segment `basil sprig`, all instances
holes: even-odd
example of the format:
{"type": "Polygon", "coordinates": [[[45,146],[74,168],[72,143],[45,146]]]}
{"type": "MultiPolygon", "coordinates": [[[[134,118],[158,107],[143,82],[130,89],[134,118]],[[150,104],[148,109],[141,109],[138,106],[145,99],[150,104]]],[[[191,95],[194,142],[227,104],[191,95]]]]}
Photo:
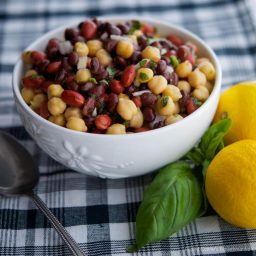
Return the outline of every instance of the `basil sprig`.
{"type": "Polygon", "coordinates": [[[231,119],[224,119],[213,125],[206,131],[198,145],[185,155],[182,161],[172,163],[161,169],[144,193],[144,197],[137,214],[136,219],[136,245],[130,246],[127,251],[132,252],[136,251],[147,244],[165,239],[182,228],[196,218],[203,215],[206,212],[208,203],[206,198],[204,186],[204,176],[210,162],[213,158],[224,145],[223,138],[231,126],[231,119]]]}

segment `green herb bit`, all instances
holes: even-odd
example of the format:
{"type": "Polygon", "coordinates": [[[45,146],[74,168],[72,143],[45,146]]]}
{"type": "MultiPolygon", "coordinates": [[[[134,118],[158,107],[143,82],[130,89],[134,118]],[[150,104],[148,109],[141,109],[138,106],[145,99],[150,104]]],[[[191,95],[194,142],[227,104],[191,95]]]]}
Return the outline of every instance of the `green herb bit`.
{"type": "Polygon", "coordinates": [[[109,84],[108,81],[104,79],[105,80],[100,80],[99,83],[105,83],[107,86],[109,84]]]}
{"type": "Polygon", "coordinates": [[[131,28],[128,34],[130,35],[134,33],[134,31],[139,30],[141,28],[141,24],[138,20],[134,20],[133,19],[131,28]]]}
{"type": "Polygon", "coordinates": [[[175,68],[179,65],[179,62],[176,56],[170,56],[170,61],[172,66],[175,68]]]}
{"type": "Polygon", "coordinates": [[[109,74],[110,78],[113,78],[117,71],[115,68],[111,67],[107,67],[107,69],[106,69],[109,74]]]}
{"type": "Polygon", "coordinates": [[[200,107],[202,104],[202,102],[196,98],[194,97],[192,97],[193,103],[194,103],[196,107],[200,107]]]}
{"type": "Polygon", "coordinates": [[[142,59],[139,63],[140,67],[145,67],[148,61],[147,59],[142,59]]]}
{"type": "Polygon", "coordinates": [[[161,100],[161,104],[162,108],[164,107],[168,104],[169,98],[168,96],[163,96],[161,100]]]}
{"type": "Polygon", "coordinates": [[[146,73],[141,72],[140,71],[139,76],[142,81],[146,81],[150,78],[149,77],[146,73]]]}
{"type": "Polygon", "coordinates": [[[150,62],[150,68],[154,70],[156,66],[156,62],[152,60],[150,62]]]}
{"type": "Polygon", "coordinates": [[[89,81],[95,84],[97,84],[97,80],[94,78],[89,78],[89,81]]]}
{"type": "Polygon", "coordinates": [[[104,102],[102,102],[99,107],[98,110],[99,115],[100,114],[104,113],[106,105],[106,103],[104,102]]]}
{"type": "Polygon", "coordinates": [[[95,94],[91,93],[88,95],[92,98],[96,99],[97,97],[95,94]]]}
{"type": "Polygon", "coordinates": [[[33,79],[35,79],[39,76],[36,74],[32,74],[31,77],[33,79]]]}
{"type": "Polygon", "coordinates": [[[129,121],[127,120],[126,119],[123,123],[124,126],[127,127],[129,126],[129,121]]]}

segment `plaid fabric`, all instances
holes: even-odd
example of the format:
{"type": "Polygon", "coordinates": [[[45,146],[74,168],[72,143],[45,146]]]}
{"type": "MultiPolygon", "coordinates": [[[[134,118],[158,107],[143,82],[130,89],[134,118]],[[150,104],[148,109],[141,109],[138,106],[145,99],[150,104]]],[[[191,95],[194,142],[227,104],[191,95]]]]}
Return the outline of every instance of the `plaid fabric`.
{"type": "MultiPolygon", "coordinates": [[[[223,85],[227,86],[240,81],[254,79],[256,74],[256,35],[255,27],[252,22],[256,12],[250,13],[255,4],[254,0],[247,2],[243,0],[181,0],[157,0],[135,0],[123,1],[97,0],[93,1],[65,0],[25,0],[21,1],[11,0],[1,0],[0,5],[0,127],[18,138],[34,156],[40,168],[40,182],[34,190],[49,207],[74,238],[81,246],[87,255],[131,255],[126,252],[126,247],[134,242],[134,223],[137,209],[142,198],[144,189],[152,179],[152,174],[136,178],[113,180],[105,180],[98,178],[86,176],[72,171],[57,163],[38,148],[25,131],[16,112],[12,96],[11,85],[11,76],[13,65],[23,49],[46,31],[67,23],[82,20],[87,16],[96,15],[136,14],[140,15],[151,16],[184,26],[197,34],[207,42],[216,52],[221,62],[223,70],[223,85]]],[[[198,219],[168,239],[164,241],[148,246],[139,253],[133,255],[238,255],[256,255],[256,231],[236,228],[226,223],[215,215],[212,215],[198,219]]],[[[0,197],[0,255],[70,255],[62,241],[43,216],[27,198],[12,198],[0,197]]]]}

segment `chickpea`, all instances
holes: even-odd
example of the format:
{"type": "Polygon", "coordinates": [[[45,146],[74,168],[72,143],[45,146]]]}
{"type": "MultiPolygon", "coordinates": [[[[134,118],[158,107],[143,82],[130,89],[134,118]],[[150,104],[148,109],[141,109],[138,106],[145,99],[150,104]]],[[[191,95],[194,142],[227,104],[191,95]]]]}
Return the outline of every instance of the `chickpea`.
{"type": "Polygon", "coordinates": [[[175,106],[173,101],[171,97],[167,96],[162,96],[164,97],[159,98],[156,105],[156,108],[159,114],[164,116],[168,116],[174,113],[175,109],[175,106]]]}
{"type": "Polygon", "coordinates": [[[66,104],[61,98],[55,97],[51,97],[53,98],[49,99],[48,104],[48,109],[51,114],[51,115],[56,116],[61,114],[64,113],[64,112],[66,108],[66,104]]]}
{"type": "Polygon", "coordinates": [[[192,93],[192,95],[196,98],[201,101],[205,101],[209,96],[209,92],[207,88],[203,86],[200,86],[195,89],[194,90],[192,93]]]}
{"type": "Polygon", "coordinates": [[[106,132],[106,134],[126,134],[126,129],[124,125],[116,123],[117,124],[113,124],[109,127],[108,128],[106,132]]]}
{"type": "Polygon", "coordinates": [[[80,118],[76,117],[70,117],[66,124],[66,126],[68,129],[84,132],[86,132],[88,129],[86,125],[84,120],[80,118]]]}
{"type": "Polygon", "coordinates": [[[206,80],[206,84],[204,86],[208,89],[209,93],[211,93],[213,89],[213,84],[211,82],[207,81],[206,80]]]}
{"type": "Polygon", "coordinates": [[[41,106],[41,104],[47,100],[47,98],[45,94],[41,93],[40,94],[36,94],[33,98],[30,103],[33,110],[34,109],[35,109],[41,106]]]}
{"type": "Polygon", "coordinates": [[[34,76],[32,75],[37,75],[38,74],[36,70],[32,69],[31,69],[27,71],[26,70],[25,77],[34,76]]]}
{"type": "Polygon", "coordinates": [[[96,52],[96,56],[101,64],[104,66],[105,66],[109,65],[112,61],[112,58],[110,54],[104,49],[101,49],[96,52]]]}
{"type": "Polygon", "coordinates": [[[180,107],[179,102],[174,102],[174,112],[172,113],[176,114],[180,113],[180,107]]]}
{"type": "Polygon", "coordinates": [[[29,88],[23,87],[21,91],[21,94],[24,100],[28,105],[33,98],[35,94],[33,90],[29,88]]]}
{"type": "Polygon", "coordinates": [[[137,108],[135,104],[132,100],[121,98],[120,98],[118,103],[117,106],[117,111],[120,116],[125,120],[131,120],[133,116],[137,113],[137,108]]]}
{"type": "Polygon", "coordinates": [[[188,79],[189,84],[193,87],[196,88],[200,86],[204,86],[206,83],[206,78],[204,74],[197,68],[198,69],[196,69],[189,74],[188,79]]]}
{"type": "Polygon", "coordinates": [[[136,114],[134,115],[130,121],[130,127],[134,128],[138,128],[142,127],[144,120],[143,114],[142,113],[140,109],[138,107],[138,110],[136,114]]]}
{"type": "Polygon", "coordinates": [[[137,75],[137,79],[139,82],[140,83],[146,83],[150,81],[153,77],[154,73],[153,72],[150,68],[140,68],[139,70],[138,68],[137,75]]]}
{"type": "Polygon", "coordinates": [[[79,69],[76,73],[75,80],[79,83],[86,83],[91,77],[91,73],[89,69],[79,69]]]}
{"type": "Polygon", "coordinates": [[[189,75],[192,70],[192,64],[188,61],[187,60],[179,64],[178,65],[176,69],[176,71],[177,75],[181,78],[185,78],[189,75]]]}
{"type": "Polygon", "coordinates": [[[165,125],[169,125],[177,122],[183,119],[183,118],[182,116],[177,114],[175,114],[168,116],[165,120],[165,125]]]}
{"type": "Polygon", "coordinates": [[[199,70],[206,76],[206,79],[210,81],[215,79],[216,72],[214,66],[209,62],[203,62],[198,65],[199,70]]]}
{"type": "Polygon", "coordinates": [[[94,39],[96,40],[91,40],[87,41],[87,44],[86,42],[89,52],[89,56],[93,57],[94,55],[95,57],[96,52],[101,49],[103,48],[103,43],[99,40],[98,40],[94,39]]]}
{"type": "Polygon", "coordinates": [[[128,95],[122,93],[121,92],[118,96],[119,99],[123,98],[124,99],[129,99],[128,95]]]}
{"type": "Polygon", "coordinates": [[[161,75],[156,75],[158,76],[154,76],[148,83],[148,87],[153,93],[157,95],[158,94],[162,93],[167,87],[167,82],[166,78],[161,75]]]}
{"type": "Polygon", "coordinates": [[[80,57],[87,56],[89,52],[89,49],[87,45],[85,44],[87,43],[81,42],[77,42],[76,44],[75,42],[74,50],[78,55],[80,57]]]}
{"type": "Polygon", "coordinates": [[[149,46],[147,46],[142,52],[142,58],[147,58],[156,62],[158,62],[160,59],[161,58],[160,51],[157,47],[149,46]]]}
{"type": "Polygon", "coordinates": [[[191,88],[190,84],[186,81],[185,80],[181,80],[179,81],[177,86],[180,90],[181,92],[181,90],[187,93],[190,93],[191,89],[191,88]]]}
{"type": "Polygon", "coordinates": [[[66,120],[67,120],[68,122],[69,118],[74,117],[82,118],[82,110],[80,108],[76,107],[68,107],[65,111],[64,115],[66,120]]]}
{"type": "Polygon", "coordinates": [[[137,36],[135,37],[140,37],[144,35],[142,31],[140,30],[135,30],[133,33],[133,35],[137,36]]]}
{"type": "Polygon", "coordinates": [[[48,93],[48,97],[49,99],[53,97],[60,97],[62,93],[64,90],[60,84],[52,84],[48,87],[47,91],[48,93]]]}
{"type": "Polygon", "coordinates": [[[29,65],[32,64],[31,53],[31,51],[24,51],[22,54],[22,60],[24,63],[29,65]]]}
{"type": "Polygon", "coordinates": [[[50,116],[48,120],[53,123],[60,126],[65,126],[66,122],[65,118],[63,114],[59,114],[61,115],[54,116],[50,116]]]}
{"type": "Polygon", "coordinates": [[[162,94],[165,96],[170,96],[173,100],[174,101],[176,102],[177,101],[182,97],[182,95],[179,88],[177,86],[171,85],[167,85],[166,89],[164,90],[162,94]]]}
{"type": "Polygon", "coordinates": [[[125,59],[126,59],[132,56],[132,55],[134,51],[134,47],[132,43],[128,41],[122,40],[117,43],[116,51],[117,55],[118,55],[124,58],[125,59]]]}
{"type": "Polygon", "coordinates": [[[204,58],[197,58],[196,61],[197,66],[198,65],[205,62],[209,62],[211,61],[207,58],[203,57],[204,58]]]}

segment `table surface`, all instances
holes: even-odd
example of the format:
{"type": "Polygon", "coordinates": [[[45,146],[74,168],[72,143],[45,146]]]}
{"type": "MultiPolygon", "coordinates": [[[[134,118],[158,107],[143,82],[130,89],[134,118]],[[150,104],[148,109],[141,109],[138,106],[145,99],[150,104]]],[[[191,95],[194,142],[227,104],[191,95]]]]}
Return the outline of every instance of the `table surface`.
{"type": "MultiPolygon", "coordinates": [[[[40,168],[40,182],[34,190],[49,207],[81,246],[87,255],[131,255],[126,252],[126,247],[134,242],[135,220],[136,212],[143,196],[143,192],[152,179],[152,174],[134,178],[114,180],[107,180],[83,175],[66,168],[53,160],[37,147],[24,129],[19,118],[14,105],[11,86],[11,75],[13,66],[23,49],[41,35],[46,32],[61,25],[83,20],[88,16],[134,14],[166,20],[172,23],[180,25],[194,32],[202,38],[214,49],[220,60],[223,70],[223,88],[240,81],[254,79],[256,74],[256,32],[253,17],[254,0],[180,0],[139,0],[120,1],[108,0],[83,1],[53,0],[0,0],[0,129],[9,132],[19,139],[33,155],[40,168]]],[[[199,218],[166,240],[146,247],[136,255],[256,255],[256,231],[236,228],[228,224],[215,215],[199,218]]],[[[62,241],[42,215],[27,198],[10,198],[0,197],[0,255],[70,255],[62,241]]]]}

